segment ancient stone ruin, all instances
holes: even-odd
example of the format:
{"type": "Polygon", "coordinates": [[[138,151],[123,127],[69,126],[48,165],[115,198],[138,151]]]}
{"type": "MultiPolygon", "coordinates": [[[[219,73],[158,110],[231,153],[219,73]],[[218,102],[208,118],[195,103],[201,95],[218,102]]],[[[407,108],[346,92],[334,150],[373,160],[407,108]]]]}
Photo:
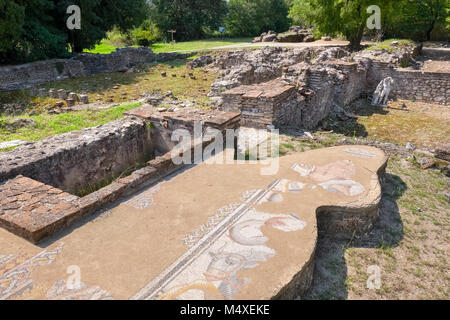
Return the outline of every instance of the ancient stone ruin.
{"type": "MultiPolygon", "coordinates": [[[[314,129],[324,119],[356,99],[366,97],[378,105],[413,92],[418,100],[446,104],[450,103],[450,73],[400,69],[399,64],[405,56],[374,57],[361,53],[351,53],[342,48],[271,48],[230,51],[201,57],[189,63],[189,68],[205,67],[218,71],[219,75],[208,94],[213,102],[212,109],[201,109],[161,92],[143,94],[142,106],[124,113],[124,118],[104,125],[54,136],[35,143],[25,143],[12,151],[0,153],[0,269],[7,265],[8,269],[0,277],[0,299],[21,298],[25,292],[42,299],[229,299],[290,299],[303,297],[312,281],[319,232],[335,238],[347,239],[369,233],[378,217],[382,192],[380,182],[384,175],[388,158],[381,149],[359,145],[346,145],[298,153],[283,157],[264,157],[256,161],[245,159],[245,132],[265,132],[277,128],[314,129]],[[83,267],[83,282],[75,289],[67,288],[65,266],[83,267]],[[191,138],[180,149],[181,137],[173,138],[174,132],[187,132],[191,138]],[[186,163],[178,160],[186,158],[192,161],[186,163]]],[[[162,58],[148,51],[127,49],[108,56],[83,55],[71,60],[12,67],[0,70],[0,74],[11,73],[3,87],[13,88],[23,84],[30,85],[60,77],[78,76],[111,70],[123,72],[137,62],[152,62],[162,58]]],[[[39,94],[65,99],[70,104],[86,101],[86,96],[56,88],[39,94]]],[[[257,140],[256,146],[263,145],[264,139],[257,140]]],[[[449,156],[445,148],[441,155],[449,156]]]]}
{"type": "MultiPolygon", "coordinates": [[[[313,42],[315,39],[312,33],[312,29],[303,29],[298,26],[291,26],[287,32],[281,33],[277,33],[273,31],[270,31],[263,33],[259,36],[254,38],[253,43],[264,42],[287,42],[291,43],[306,42],[313,42]]],[[[328,37],[327,40],[328,42],[328,37]]]]}
{"type": "MultiPolygon", "coordinates": [[[[71,78],[77,78],[94,74],[106,72],[130,72],[139,64],[155,62],[161,62],[170,60],[186,58],[192,54],[174,53],[168,53],[154,54],[149,48],[121,48],[110,54],[99,54],[81,53],[71,59],[57,59],[35,62],[22,65],[12,66],[4,66],[0,67],[0,90],[16,90],[33,87],[44,83],[71,78]]],[[[47,95],[45,89],[40,94],[47,95]]]]}
{"type": "MultiPolygon", "coordinates": [[[[345,106],[362,96],[372,96],[375,91],[372,102],[385,106],[389,99],[400,98],[409,99],[414,98],[420,101],[442,104],[450,104],[450,73],[424,72],[397,68],[394,62],[389,63],[368,57],[365,53],[351,54],[341,48],[304,48],[291,50],[284,48],[265,48],[249,52],[237,51],[220,55],[209,67],[219,69],[220,75],[213,85],[209,94],[216,103],[217,108],[227,111],[240,112],[245,125],[265,128],[269,125],[282,126],[298,126],[309,129],[315,128],[320,121],[330,115],[334,105],[345,106]],[[411,86],[416,92],[411,94],[411,86]]],[[[400,61],[406,57],[404,55],[396,59],[389,56],[390,61],[400,61]]],[[[411,57],[418,53],[413,51],[411,57]]]]}
{"type": "Polygon", "coordinates": [[[389,96],[391,92],[394,82],[392,78],[388,77],[380,82],[380,84],[378,85],[373,97],[372,101],[372,105],[375,106],[386,106],[388,101],[389,96]]]}

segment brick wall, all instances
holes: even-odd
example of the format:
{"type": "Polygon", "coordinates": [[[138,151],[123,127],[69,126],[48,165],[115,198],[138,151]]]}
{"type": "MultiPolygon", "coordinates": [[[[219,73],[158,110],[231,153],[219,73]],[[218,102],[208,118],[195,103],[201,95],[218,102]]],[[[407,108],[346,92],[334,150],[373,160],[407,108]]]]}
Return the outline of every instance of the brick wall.
{"type": "Polygon", "coordinates": [[[395,93],[398,98],[406,99],[410,100],[414,99],[420,101],[450,106],[450,72],[446,73],[426,72],[411,70],[400,70],[396,69],[393,75],[393,78],[395,82],[395,93]]]}
{"type": "Polygon", "coordinates": [[[373,92],[380,81],[387,77],[392,77],[395,82],[392,94],[401,99],[414,100],[429,103],[439,104],[443,105],[450,106],[450,72],[442,70],[442,72],[426,72],[419,70],[412,70],[397,68],[393,67],[387,63],[373,61],[368,71],[367,78],[367,87],[369,91],[373,92]]]}

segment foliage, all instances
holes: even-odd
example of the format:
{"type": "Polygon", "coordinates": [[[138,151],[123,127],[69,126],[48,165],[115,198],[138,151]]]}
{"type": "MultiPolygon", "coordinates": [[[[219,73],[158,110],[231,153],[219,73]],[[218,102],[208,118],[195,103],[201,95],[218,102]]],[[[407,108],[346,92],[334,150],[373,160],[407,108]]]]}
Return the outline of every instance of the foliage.
{"type": "Polygon", "coordinates": [[[431,40],[433,33],[441,40],[449,40],[448,31],[450,27],[450,0],[423,0],[419,1],[413,0],[402,0],[404,1],[395,2],[391,5],[391,9],[386,14],[384,26],[386,36],[391,37],[407,37],[416,40],[431,40]]]}
{"type": "Polygon", "coordinates": [[[381,8],[382,29],[376,32],[387,38],[408,38],[416,40],[430,40],[433,36],[442,40],[448,40],[450,0],[404,0],[398,1],[388,0],[295,0],[289,14],[296,23],[303,24],[314,23],[320,32],[334,36],[341,33],[351,42],[351,48],[358,49],[364,33],[370,34],[375,33],[366,29],[366,22],[370,15],[367,11],[368,6],[377,5],[381,8]]]}
{"type": "Polygon", "coordinates": [[[146,0],[123,0],[119,1],[109,0],[62,0],[58,2],[58,12],[66,18],[61,20],[64,24],[68,16],[65,11],[68,6],[74,4],[79,5],[81,9],[81,16],[82,26],[81,30],[69,30],[62,25],[59,27],[66,32],[73,52],[82,52],[83,50],[92,48],[106,36],[106,32],[116,27],[123,32],[138,26],[145,19],[148,9],[146,0]]]}
{"type": "Polygon", "coordinates": [[[267,31],[272,30],[278,32],[282,32],[287,30],[290,24],[290,20],[287,16],[289,11],[289,7],[286,1],[282,0],[230,0],[228,5],[229,7],[229,14],[226,20],[226,25],[229,33],[233,35],[246,36],[255,36],[267,31]]]}
{"type": "Polygon", "coordinates": [[[92,48],[106,36],[106,32],[116,27],[121,31],[126,31],[140,24],[148,14],[148,5],[146,0],[13,0],[0,0],[0,63],[14,63],[54,58],[68,57],[71,52],[80,52],[86,48],[92,48]],[[65,24],[69,16],[66,12],[69,5],[78,5],[81,10],[81,30],[69,30],[65,24]]]}
{"type": "Polygon", "coordinates": [[[162,38],[159,30],[155,23],[147,19],[139,28],[134,29],[131,33],[131,37],[135,45],[144,46],[149,47],[158,40],[162,38]]]}
{"type": "Polygon", "coordinates": [[[7,54],[15,48],[18,44],[21,35],[25,17],[24,8],[17,4],[13,1],[7,0],[0,0],[0,63],[3,56],[7,54]]]}
{"type": "Polygon", "coordinates": [[[383,1],[379,0],[308,0],[315,11],[314,21],[317,27],[320,31],[329,35],[333,36],[339,33],[343,34],[350,43],[350,48],[355,50],[359,49],[362,37],[366,28],[367,19],[372,15],[367,12],[367,8],[372,5],[378,5],[383,13],[389,11],[390,0],[383,1]]]}
{"type": "Polygon", "coordinates": [[[208,31],[216,29],[222,25],[223,19],[227,12],[227,4],[225,0],[153,0],[151,6],[150,17],[156,24],[161,33],[166,40],[171,40],[171,35],[167,32],[170,30],[175,30],[174,39],[178,41],[182,41],[198,39],[202,38],[208,31]]]}
{"type": "Polygon", "coordinates": [[[303,27],[308,27],[312,26],[314,21],[315,11],[308,0],[294,0],[292,5],[289,11],[289,16],[292,20],[295,25],[299,25],[303,27]]]}

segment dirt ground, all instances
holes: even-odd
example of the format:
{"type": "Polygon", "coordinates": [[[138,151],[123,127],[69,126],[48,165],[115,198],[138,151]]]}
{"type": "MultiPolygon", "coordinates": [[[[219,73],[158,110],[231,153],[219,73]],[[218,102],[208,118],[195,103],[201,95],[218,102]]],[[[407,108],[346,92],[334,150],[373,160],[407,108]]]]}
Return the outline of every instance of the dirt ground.
{"type": "Polygon", "coordinates": [[[450,61],[426,61],[424,64],[424,66],[422,68],[423,71],[432,72],[441,72],[450,73],[450,61]]]}
{"type": "Polygon", "coordinates": [[[409,142],[420,148],[431,150],[435,149],[438,145],[446,142],[450,142],[450,108],[445,106],[402,100],[390,102],[388,108],[371,107],[365,99],[354,102],[347,110],[358,116],[357,120],[341,123],[329,127],[336,132],[351,136],[365,137],[371,139],[394,143],[405,146],[409,142]]]}

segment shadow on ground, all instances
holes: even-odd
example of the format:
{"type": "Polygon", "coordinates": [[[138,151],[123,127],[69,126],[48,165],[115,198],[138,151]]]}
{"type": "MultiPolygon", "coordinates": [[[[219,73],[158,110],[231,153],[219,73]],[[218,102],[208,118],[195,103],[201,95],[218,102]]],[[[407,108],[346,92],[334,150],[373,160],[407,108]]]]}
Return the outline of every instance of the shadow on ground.
{"type": "MultiPolygon", "coordinates": [[[[303,298],[309,300],[335,300],[346,299],[348,295],[347,267],[345,257],[345,250],[352,248],[365,248],[382,249],[397,247],[403,238],[403,223],[401,219],[398,206],[397,201],[407,189],[406,184],[396,175],[386,174],[382,182],[382,186],[383,194],[379,212],[380,216],[371,232],[363,236],[345,240],[331,238],[319,233],[319,238],[316,250],[316,257],[313,282],[308,292],[303,298]]],[[[361,273],[366,273],[368,266],[362,266],[361,273]]]]}
{"type": "MultiPolygon", "coordinates": [[[[369,133],[364,125],[358,122],[359,119],[353,118],[346,121],[340,121],[331,128],[335,133],[342,134],[349,137],[368,137],[369,133]]],[[[358,117],[370,117],[376,114],[383,115],[387,115],[390,111],[386,108],[377,107],[371,106],[365,99],[361,99],[357,101],[350,106],[345,110],[353,114],[358,117]]]]}

